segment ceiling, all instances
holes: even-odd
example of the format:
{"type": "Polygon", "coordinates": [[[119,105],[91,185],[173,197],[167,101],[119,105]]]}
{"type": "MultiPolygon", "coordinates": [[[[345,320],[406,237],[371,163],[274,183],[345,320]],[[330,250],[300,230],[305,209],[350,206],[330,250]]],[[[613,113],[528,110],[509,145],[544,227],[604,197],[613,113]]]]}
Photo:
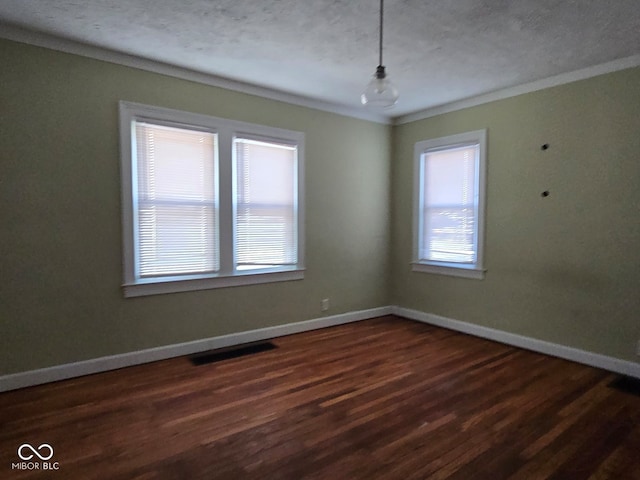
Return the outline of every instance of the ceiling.
{"type": "MultiPolygon", "coordinates": [[[[378,63],[378,0],[44,0],[0,0],[0,29],[17,28],[156,61],[317,101],[363,111],[358,98],[378,63]]],[[[640,0],[386,0],[385,5],[384,40],[384,65],[401,94],[398,104],[385,114],[395,117],[621,59],[640,55],[640,0]]]]}

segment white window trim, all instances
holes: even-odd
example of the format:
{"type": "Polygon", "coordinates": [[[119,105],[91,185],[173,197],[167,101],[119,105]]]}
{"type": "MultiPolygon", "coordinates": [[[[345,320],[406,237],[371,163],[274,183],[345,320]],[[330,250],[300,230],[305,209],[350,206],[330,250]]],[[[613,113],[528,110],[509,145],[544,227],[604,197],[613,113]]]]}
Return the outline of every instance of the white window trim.
{"type": "Polygon", "coordinates": [[[484,266],[484,250],[486,203],[486,175],[487,167],[486,158],[487,130],[484,129],[417,142],[414,148],[414,175],[413,198],[413,240],[412,271],[483,280],[486,270],[484,266]],[[422,154],[427,150],[438,148],[452,147],[471,143],[479,143],[478,194],[478,203],[477,257],[475,264],[430,261],[420,260],[419,254],[420,246],[420,235],[422,224],[420,208],[422,194],[421,189],[423,184],[422,171],[422,154]]]}
{"type": "Polygon", "coordinates": [[[303,279],[305,267],[304,196],[304,133],[199,114],[123,101],[119,101],[120,127],[121,183],[123,246],[123,291],[125,297],[130,297],[277,282],[303,279]],[[178,127],[185,126],[213,131],[218,135],[219,220],[220,270],[214,274],[166,277],[146,279],[135,278],[135,245],[134,178],[132,151],[132,120],[142,119],[178,127]],[[296,206],[298,263],[294,266],[290,265],[246,271],[234,270],[234,220],[234,181],[232,143],[234,136],[297,145],[297,201],[296,206]]]}

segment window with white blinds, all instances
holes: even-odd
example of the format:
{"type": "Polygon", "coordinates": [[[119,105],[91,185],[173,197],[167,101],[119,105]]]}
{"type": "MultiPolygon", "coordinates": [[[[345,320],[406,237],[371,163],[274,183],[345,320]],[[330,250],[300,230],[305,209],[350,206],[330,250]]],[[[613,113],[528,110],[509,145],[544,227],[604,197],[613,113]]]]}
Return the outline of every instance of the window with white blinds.
{"type": "Polygon", "coordinates": [[[475,144],[427,151],[422,155],[423,169],[423,200],[421,205],[423,214],[423,229],[421,233],[420,260],[467,263],[474,263],[476,259],[476,231],[478,204],[476,177],[479,152],[479,145],[475,144]]]}
{"type": "Polygon", "coordinates": [[[304,279],[304,214],[303,202],[304,133],[127,102],[120,102],[124,296],[128,297],[304,279]]]}
{"type": "Polygon", "coordinates": [[[280,144],[237,137],[234,141],[236,160],[236,176],[235,249],[236,267],[240,270],[263,268],[271,266],[292,265],[297,264],[296,202],[297,194],[296,177],[297,147],[293,145],[280,144]]]}
{"type": "Polygon", "coordinates": [[[414,265],[428,265],[429,268],[414,268],[414,270],[428,271],[436,273],[456,273],[455,269],[465,269],[464,276],[476,276],[469,271],[482,271],[482,250],[484,199],[484,171],[485,131],[479,131],[416,143],[416,174],[415,237],[414,265]]]}
{"type": "Polygon", "coordinates": [[[138,263],[139,276],[144,278],[168,275],[197,274],[216,272],[219,268],[219,257],[217,224],[216,133],[165,126],[143,121],[135,121],[135,133],[137,176],[137,200],[136,204],[138,263]]]}

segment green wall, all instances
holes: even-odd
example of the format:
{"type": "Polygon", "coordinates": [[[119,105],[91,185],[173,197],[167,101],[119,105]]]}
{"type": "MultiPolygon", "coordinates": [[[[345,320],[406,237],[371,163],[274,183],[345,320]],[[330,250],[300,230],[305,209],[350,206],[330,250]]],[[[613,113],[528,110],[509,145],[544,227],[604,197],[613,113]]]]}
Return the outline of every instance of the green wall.
{"type": "Polygon", "coordinates": [[[380,306],[388,306],[390,127],[81,57],[7,41],[0,41],[0,216],[3,225],[0,234],[0,375],[82,360],[380,306]],[[118,112],[119,99],[301,131],[306,133],[306,277],[301,281],[124,299],[121,291],[122,271],[118,112]],[[326,314],[320,311],[321,298],[330,298],[331,308],[326,314]]]}
{"type": "Polygon", "coordinates": [[[449,113],[395,127],[393,136],[392,203],[392,302],[401,306],[636,362],[635,347],[640,335],[640,68],[635,68],[449,113]],[[485,252],[486,278],[482,281],[411,272],[412,169],[414,144],[418,141],[483,128],[488,128],[488,171],[485,252]],[[540,197],[543,190],[550,190],[550,197],[540,197]],[[544,152],[540,147],[547,142],[551,147],[544,152]]]}
{"type": "Polygon", "coordinates": [[[81,57],[0,40],[0,329],[0,375],[392,304],[633,361],[635,344],[640,337],[640,71],[636,68],[401,125],[394,128],[81,57]],[[119,99],[301,131],[306,133],[306,277],[301,281],[124,299],[121,292],[122,270],[118,114],[119,99]],[[486,279],[481,281],[411,272],[412,164],[415,141],[484,128],[488,128],[486,279]],[[320,312],[321,298],[331,299],[330,312],[320,312]],[[552,193],[545,199],[539,195],[544,189],[552,193]]]}

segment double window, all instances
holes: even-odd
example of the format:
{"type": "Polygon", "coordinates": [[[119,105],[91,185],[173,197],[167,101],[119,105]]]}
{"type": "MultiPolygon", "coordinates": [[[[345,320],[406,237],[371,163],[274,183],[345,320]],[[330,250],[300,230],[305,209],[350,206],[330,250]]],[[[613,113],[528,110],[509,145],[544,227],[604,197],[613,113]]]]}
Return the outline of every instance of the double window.
{"type": "Polygon", "coordinates": [[[303,278],[303,210],[302,193],[304,138],[302,133],[125,102],[120,103],[120,112],[123,202],[124,287],[125,297],[299,279],[303,278]]]}
{"type": "Polygon", "coordinates": [[[484,278],[483,252],[486,157],[486,131],[482,130],[419,142],[415,145],[414,188],[414,238],[413,271],[446,274],[471,278],[484,278]]]}

